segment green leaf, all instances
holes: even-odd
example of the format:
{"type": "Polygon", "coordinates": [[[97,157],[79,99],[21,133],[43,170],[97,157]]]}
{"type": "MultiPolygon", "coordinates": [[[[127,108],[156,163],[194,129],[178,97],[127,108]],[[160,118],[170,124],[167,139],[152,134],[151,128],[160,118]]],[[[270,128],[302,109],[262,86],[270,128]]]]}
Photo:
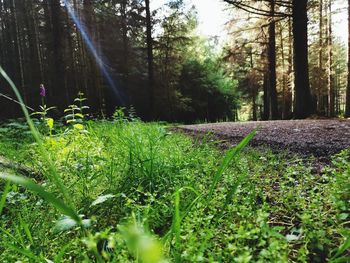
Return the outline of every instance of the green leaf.
{"type": "Polygon", "coordinates": [[[44,115],[44,113],[42,112],[34,112],[29,115],[31,116],[40,115],[44,115]]]}
{"type": "Polygon", "coordinates": [[[46,111],[49,111],[53,109],[57,109],[55,108],[57,107],[54,106],[47,108],[46,111]]]}
{"type": "Polygon", "coordinates": [[[349,214],[347,213],[343,213],[339,214],[339,219],[342,220],[346,220],[349,216],[349,214]]]}
{"type": "Polygon", "coordinates": [[[299,236],[292,234],[287,234],[286,237],[287,242],[291,242],[296,241],[300,239],[300,236],[299,236]]]}
{"type": "Polygon", "coordinates": [[[106,194],[108,195],[103,195],[98,197],[95,201],[92,202],[91,206],[95,206],[99,204],[103,203],[110,199],[115,197],[115,195],[111,194],[106,194]]]}
{"type": "Polygon", "coordinates": [[[58,199],[52,194],[46,191],[43,187],[38,185],[31,180],[27,178],[8,174],[4,173],[0,173],[0,178],[23,186],[32,191],[36,193],[49,203],[58,209],[59,211],[75,220],[76,222],[81,223],[81,219],[78,215],[72,208],[68,206],[62,201],[58,199]]]}
{"type": "Polygon", "coordinates": [[[84,128],[85,127],[81,124],[77,124],[73,125],[74,128],[78,130],[83,130],[84,128]]]}
{"type": "Polygon", "coordinates": [[[69,230],[70,229],[71,229],[77,225],[77,222],[71,218],[69,217],[63,217],[63,218],[57,221],[55,225],[54,230],[55,233],[69,230]]]}
{"type": "Polygon", "coordinates": [[[76,112],[75,117],[84,118],[83,114],[79,113],[77,113],[76,112]]]}
{"type": "Polygon", "coordinates": [[[48,118],[46,121],[47,125],[51,131],[53,129],[54,121],[52,118],[48,118]]]}
{"type": "MultiPolygon", "coordinates": [[[[68,216],[65,216],[58,220],[55,225],[54,230],[55,233],[67,231],[74,228],[74,227],[78,226],[78,224],[75,220],[68,216]]],[[[87,228],[91,226],[91,220],[89,219],[83,219],[81,222],[81,226],[84,226],[82,227],[87,228]]]]}
{"type": "MultiPolygon", "coordinates": [[[[81,102],[87,100],[86,98],[75,98],[74,101],[77,102],[81,102]]],[[[83,94],[82,93],[82,95],[83,95],[83,94]]]]}

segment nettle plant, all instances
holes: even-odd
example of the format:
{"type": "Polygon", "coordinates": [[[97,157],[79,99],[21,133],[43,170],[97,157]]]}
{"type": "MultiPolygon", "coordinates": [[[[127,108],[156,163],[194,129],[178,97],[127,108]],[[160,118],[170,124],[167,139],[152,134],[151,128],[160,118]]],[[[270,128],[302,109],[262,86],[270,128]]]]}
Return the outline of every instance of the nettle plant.
{"type": "Polygon", "coordinates": [[[48,117],[48,112],[56,108],[57,107],[48,107],[45,105],[42,106],[39,106],[40,110],[40,111],[35,112],[30,115],[32,116],[36,116],[34,115],[40,116],[40,118],[45,125],[48,129],[49,130],[49,134],[51,137],[54,125],[54,120],[55,119],[48,117]]]}
{"type": "Polygon", "coordinates": [[[121,108],[116,108],[114,113],[113,114],[113,118],[114,122],[120,124],[124,123],[128,121],[127,117],[125,113],[126,108],[124,107],[119,107],[121,108]]]}
{"type": "Polygon", "coordinates": [[[131,122],[132,121],[140,121],[140,119],[137,115],[137,113],[135,108],[132,104],[128,110],[128,116],[131,122]]]}
{"type": "Polygon", "coordinates": [[[46,97],[46,90],[43,84],[41,84],[40,87],[40,95],[42,100],[42,104],[38,106],[40,110],[35,112],[30,115],[33,116],[39,116],[42,121],[48,129],[51,137],[52,133],[54,125],[54,119],[49,117],[48,118],[48,113],[52,110],[56,109],[56,107],[49,107],[47,106],[45,101],[46,97]]]}
{"type": "Polygon", "coordinates": [[[113,121],[116,123],[120,124],[125,123],[130,121],[133,122],[140,121],[140,119],[137,115],[135,108],[133,106],[129,106],[131,107],[127,109],[124,107],[118,107],[116,108],[114,113],[113,114],[113,121]]]}
{"type": "Polygon", "coordinates": [[[84,110],[86,110],[90,108],[84,104],[84,101],[88,100],[84,97],[84,93],[80,92],[79,91],[78,96],[78,97],[74,99],[74,103],[68,106],[68,108],[64,110],[65,116],[65,117],[67,124],[71,124],[74,128],[80,131],[86,131],[84,127],[84,123],[85,115],[84,110]]]}

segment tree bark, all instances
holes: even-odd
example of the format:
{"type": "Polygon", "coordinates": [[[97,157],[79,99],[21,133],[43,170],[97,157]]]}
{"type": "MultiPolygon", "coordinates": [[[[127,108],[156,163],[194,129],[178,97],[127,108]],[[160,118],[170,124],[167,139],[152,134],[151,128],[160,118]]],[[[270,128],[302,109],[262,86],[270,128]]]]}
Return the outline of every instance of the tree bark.
{"type": "Polygon", "coordinates": [[[347,81],[346,98],[345,116],[346,117],[350,117],[350,0],[348,0],[348,37],[348,72],[347,81]]]}
{"type": "Polygon", "coordinates": [[[333,46],[332,35],[332,4],[331,0],[329,0],[328,3],[328,60],[329,58],[328,67],[328,82],[329,86],[328,90],[329,108],[328,116],[330,117],[334,117],[335,115],[335,97],[334,84],[333,63],[333,49],[332,44],[333,46]]]}
{"type": "Polygon", "coordinates": [[[291,113],[294,112],[294,74],[293,53],[293,43],[292,22],[292,18],[289,18],[288,21],[288,69],[287,73],[288,77],[288,92],[286,98],[288,102],[288,107],[286,107],[286,111],[288,111],[288,118],[292,117],[291,116],[291,113]]]}
{"type": "Polygon", "coordinates": [[[54,67],[54,71],[51,76],[54,81],[53,84],[52,94],[55,104],[64,107],[63,105],[68,105],[69,102],[66,100],[63,104],[61,98],[62,90],[66,95],[67,87],[65,83],[65,77],[64,56],[64,46],[63,42],[64,36],[64,30],[62,24],[62,15],[61,4],[60,0],[53,0],[51,3],[51,8],[52,30],[52,47],[54,67]]]}
{"type": "Polygon", "coordinates": [[[256,94],[253,94],[252,99],[252,119],[253,121],[257,121],[257,109],[256,96],[257,98],[256,94]]]}
{"type": "Polygon", "coordinates": [[[269,108],[270,102],[269,89],[268,84],[269,86],[268,80],[268,76],[266,73],[264,74],[263,85],[264,94],[263,97],[264,104],[263,109],[263,113],[262,120],[266,121],[269,120],[270,114],[270,106],[269,108]]]}
{"type": "Polygon", "coordinates": [[[293,13],[292,11],[293,23],[293,31],[294,53],[295,82],[295,118],[299,119],[303,119],[307,117],[311,114],[313,109],[311,96],[310,89],[309,78],[308,55],[308,33],[307,24],[308,20],[307,15],[307,0],[293,0],[292,3],[293,13]]]}
{"type": "Polygon", "coordinates": [[[287,83],[285,65],[285,59],[284,48],[283,29],[281,24],[280,29],[280,40],[281,50],[282,68],[282,112],[281,116],[284,120],[287,114],[286,111],[286,101],[287,83]]]}
{"type": "Polygon", "coordinates": [[[128,58],[129,50],[128,36],[127,17],[127,0],[122,0],[120,8],[121,12],[121,29],[122,33],[123,51],[123,67],[124,83],[127,90],[129,75],[129,64],[128,66],[129,60],[129,56],[128,58]]]}
{"type": "Polygon", "coordinates": [[[275,120],[279,118],[278,107],[278,102],[276,84],[276,24],[274,16],[275,10],[275,0],[270,0],[270,4],[271,20],[269,24],[269,32],[268,55],[268,59],[269,79],[270,101],[271,115],[271,119],[275,120]]]}
{"type": "Polygon", "coordinates": [[[11,8],[15,30],[14,31],[15,42],[14,43],[16,48],[18,59],[17,64],[18,62],[19,67],[20,81],[20,89],[22,92],[23,99],[25,104],[27,104],[27,96],[25,86],[24,64],[23,61],[22,42],[20,38],[21,34],[19,25],[18,20],[17,12],[18,12],[16,4],[17,3],[13,0],[12,3],[12,8],[11,8]]]}
{"type": "Polygon", "coordinates": [[[319,73],[318,80],[318,85],[317,94],[318,92],[317,99],[317,113],[320,114],[323,112],[324,108],[323,97],[323,93],[322,88],[324,84],[323,73],[323,51],[324,53],[323,46],[323,0],[320,0],[319,7],[319,50],[318,73],[319,73]]]}
{"type": "Polygon", "coordinates": [[[150,116],[152,120],[154,117],[154,83],[155,85],[154,76],[154,63],[153,48],[152,29],[152,25],[150,7],[150,2],[149,0],[145,0],[146,8],[146,31],[147,39],[146,37],[147,45],[147,50],[148,70],[149,91],[149,98],[150,116]]]}

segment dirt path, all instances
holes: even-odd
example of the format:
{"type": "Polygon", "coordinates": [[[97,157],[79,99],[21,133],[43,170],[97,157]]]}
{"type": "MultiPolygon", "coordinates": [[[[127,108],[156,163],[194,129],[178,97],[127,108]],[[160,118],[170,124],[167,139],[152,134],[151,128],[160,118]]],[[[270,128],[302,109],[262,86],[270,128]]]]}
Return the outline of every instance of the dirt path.
{"type": "Polygon", "coordinates": [[[275,121],[259,122],[225,123],[190,125],[177,127],[181,130],[194,135],[198,134],[207,134],[209,131],[219,138],[227,140],[230,144],[234,144],[239,141],[255,128],[259,128],[257,134],[251,143],[252,146],[267,145],[276,150],[287,150],[304,155],[313,155],[322,158],[327,158],[332,155],[337,153],[346,148],[350,147],[350,120],[293,120],[289,121],[275,121]]]}

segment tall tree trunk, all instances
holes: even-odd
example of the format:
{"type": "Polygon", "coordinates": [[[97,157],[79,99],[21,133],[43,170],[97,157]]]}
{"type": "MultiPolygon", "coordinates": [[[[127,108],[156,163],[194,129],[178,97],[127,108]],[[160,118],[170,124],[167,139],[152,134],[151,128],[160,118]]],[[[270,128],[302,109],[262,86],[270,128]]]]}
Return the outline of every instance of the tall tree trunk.
{"type": "Polygon", "coordinates": [[[264,103],[263,109],[263,113],[262,120],[269,120],[270,114],[270,98],[269,91],[268,74],[266,73],[264,73],[263,86],[264,93],[263,98],[264,103]]]}
{"type": "Polygon", "coordinates": [[[308,33],[307,24],[308,20],[307,15],[307,0],[292,0],[293,16],[293,22],[294,56],[295,80],[295,118],[302,119],[307,117],[311,114],[313,109],[311,96],[310,89],[309,78],[308,55],[308,33]]]}
{"type": "Polygon", "coordinates": [[[288,118],[292,117],[291,116],[291,113],[294,112],[294,76],[293,51],[293,43],[292,24],[292,20],[290,17],[288,20],[288,74],[287,72],[288,78],[288,94],[287,99],[288,103],[289,103],[287,108],[286,106],[286,110],[288,110],[288,118]]]}
{"type": "Polygon", "coordinates": [[[17,14],[18,12],[15,0],[12,0],[12,12],[15,29],[14,31],[15,39],[15,45],[17,50],[18,60],[17,62],[19,66],[20,80],[20,90],[22,91],[22,95],[25,103],[27,104],[27,96],[25,87],[24,70],[23,56],[22,47],[22,43],[21,38],[20,40],[21,34],[17,14]]]}
{"type": "MultiPolygon", "coordinates": [[[[91,98],[90,103],[95,111],[99,107],[101,99],[101,95],[100,90],[101,90],[100,83],[100,77],[99,62],[96,63],[96,61],[89,50],[87,48],[86,59],[87,69],[90,75],[88,79],[88,86],[86,90],[86,97],[91,98]]],[[[98,25],[97,20],[94,9],[94,1],[90,0],[83,0],[83,6],[85,27],[87,30],[93,44],[95,51],[101,59],[100,45],[98,37],[98,25]]]]}
{"type": "Polygon", "coordinates": [[[52,77],[54,81],[53,84],[52,94],[56,105],[60,105],[61,107],[65,107],[62,105],[68,105],[69,102],[67,100],[63,104],[61,99],[62,91],[66,94],[67,90],[67,86],[66,86],[64,81],[65,77],[64,58],[63,32],[61,6],[61,0],[52,0],[51,5],[52,32],[52,46],[54,67],[54,71],[52,77]]]}
{"type": "Polygon", "coordinates": [[[350,117],[350,0],[348,0],[348,72],[347,81],[346,98],[345,116],[346,117],[350,117]]]}
{"type": "MultiPolygon", "coordinates": [[[[249,76],[249,89],[251,93],[252,97],[252,113],[253,121],[257,121],[257,102],[256,104],[257,97],[257,93],[258,93],[255,81],[253,76],[256,74],[249,76]]],[[[253,54],[252,50],[251,48],[249,53],[250,61],[250,67],[253,74],[254,67],[254,65],[253,54]]]]}
{"type": "Polygon", "coordinates": [[[278,107],[278,102],[276,84],[276,25],[274,16],[275,10],[275,0],[270,0],[270,6],[271,20],[269,24],[269,31],[268,54],[268,58],[269,80],[269,85],[271,100],[270,98],[271,112],[271,117],[274,121],[275,120],[279,118],[278,107]]]}
{"type": "Polygon", "coordinates": [[[253,121],[257,121],[257,108],[256,97],[257,97],[255,93],[254,93],[252,97],[252,119],[253,121]]]}
{"type": "MultiPolygon", "coordinates": [[[[23,1],[24,5],[22,11],[23,14],[26,14],[25,18],[25,22],[28,34],[27,44],[25,56],[30,59],[25,60],[25,66],[27,74],[26,81],[26,86],[29,94],[27,102],[28,106],[37,106],[38,102],[39,96],[31,96],[33,90],[37,91],[39,86],[42,82],[42,65],[40,55],[40,46],[38,33],[36,29],[37,25],[36,18],[36,14],[33,4],[29,1],[23,1]]],[[[37,92],[34,94],[38,94],[37,92]]]]}
{"type": "Polygon", "coordinates": [[[67,26],[67,33],[68,37],[67,39],[68,49],[68,53],[70,57],[69,63],[70,83],[70,87],[75,87],[70,89],[70,91],[69,96],[74,95],[72,94],[73,89],[75,89],[79,87],[77,77],[78,79],[79,74],[76,68],[76,59],[77,61],[75,54],[74,40],[73,35],[75,34],[68,12],[66,12],[66,17],[65,15],[67,26]]]}
{"type": "Polygon", "coordinates": [[[332,1],[330,0],[328,2],[328,61],[328,85],[329,83],[328,91],[329,109],[328,116],[330,117],[334,117],[335,115],[335,99],[334,84],[333,63],[333,54],[332,27],[332,1]]]}
{"type": "Polygon", "coordinates": [[[42,56],[42,49],[40,45],[39,29],[39,25],[38,16],[33,7],[33,5],[31,10],[32,16],[32,20],[33,28],[35,39],[35,47],[37,56],[37,60],[39,64],[39,69],[40,79],[40,83],[43,83],[44,81],[43,65],[42,56]]]}
{"type": "Polygon", "coordinates": [[[128,36],[127,17],[127,0],[122,0],[120,8],[121,12],[121,28],[122,32],[123,52],[123,74],[125,89],[128,90],[129,71],[129,67],[128,63],[129,59],[129,49],[128,36]]]}
{"type": "Polygon", "coordinates": [[[318,74],[319,72],[318,77],[317,98],[317,113],[319,114],[323,111],[324,107],[323,98],[323,88],[324,84],[323,73],[323,51],[324,53],[323,46],[323,18],[323,0],[320,0],[319,7],[319,49],[318,74]]]}
{"type": "MultiPolygon", "coordinates": [[[[270,116],[270,93],[269,82],[268,65],[265,65],[266,68],[264,69],[263,82],[263,110],[262,114],[261,119],[265,121],[269,120],[270,116]]],[[[267,59],[267,55],[268,51],[266,50],[269,48],[265,48],[267,49],[264,49],[261,55],[263,61],[265,61],[267,59]]]]}
{"type": "Polygon", "coordinates": [[[151,119],[154,118],[154,109],[155,111],[154,104],[154,83],[155,85],[154,76],[154,65],[153,48],[152,29],[152,25],[150,7],[150,0],[145,0],[146,8],[146,21],[147,47],[148,67],[149,92],[150,115],[151,119]]]}
{"type": "Polygon", "coordinates": [[[338,65],[335,66],[334,77],[334,84],[335,102],[335,116],[340,115],[340,92],[341,82],[339,69],[338,65]]]}
{"type": "Polygon", "coordinates": [[[280,38],[281,52],[282,70],[282,115],[282,119],[285,119],[286,115],[287,115],[286,110],[286,100],[287,82],[285,68],[285,59],[284,48],[283,29],[282,24],[280,27],[280,38]]]}

